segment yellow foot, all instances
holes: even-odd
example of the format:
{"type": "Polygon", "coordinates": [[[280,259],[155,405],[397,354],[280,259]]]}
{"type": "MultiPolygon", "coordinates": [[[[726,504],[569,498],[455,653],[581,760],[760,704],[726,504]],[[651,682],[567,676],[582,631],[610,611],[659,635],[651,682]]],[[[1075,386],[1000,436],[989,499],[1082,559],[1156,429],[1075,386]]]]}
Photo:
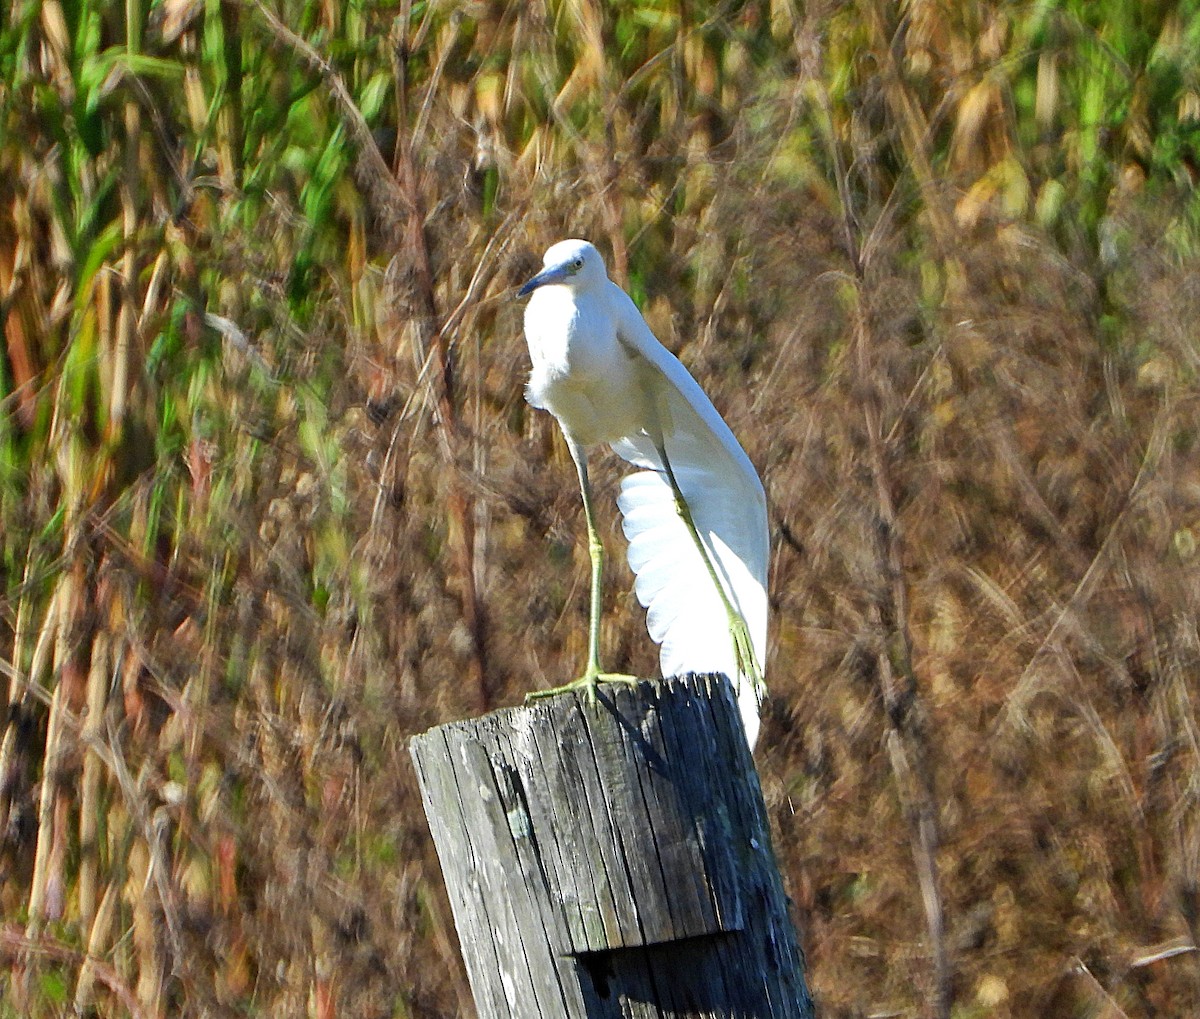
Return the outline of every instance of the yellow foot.
{"type": "Polygon", "coordinates": [[[528,693],[525,698],[526,703],[563,693],[582,689],[586,691],[590,703],[594,705],[597,700],[597,690],[601,683],[619,683],[633,685],[641,682],[641,678],[631,675],[593,671],[589,671],[583,676],[571,682],[559,687],[528,693]]]}
{"type": "Polygon", "coordinates": [[[761,699],[767,693],[761,665],[757,660],[747,626],[739,613],[730,611],[730,627],[734,648],[736,662],[740,672],[749,679],[753,688],[761,699]]]}

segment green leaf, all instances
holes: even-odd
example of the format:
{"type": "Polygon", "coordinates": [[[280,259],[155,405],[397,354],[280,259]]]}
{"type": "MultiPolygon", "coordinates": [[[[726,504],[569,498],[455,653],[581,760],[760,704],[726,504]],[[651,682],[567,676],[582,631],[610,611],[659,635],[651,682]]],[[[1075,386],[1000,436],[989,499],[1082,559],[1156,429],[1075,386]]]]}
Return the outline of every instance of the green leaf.
{"type": "Polygon", "coordinates": [[[123,241],[123,228],[120,220],[114,220],[107,226],[89,247],[77,278],[75,292],[77,307],[82,308],[87,304],[91,288],[97,273],[123,241]]]}
{"type": "Polygon", "coordinates": [[[370,124],[378,117],[390,89],[392,78],[391,74],[380,71],[372,77],[360,95],[358,105],[363,116],[370,124]]]}
{"type": "Polygon", "coordinates": [[[62,970],[58,968],[42,969],[38,976],[38,984],[40,993],[45,1002],[54,1005],[64,1005],[68,997],[68,983],[67,978],[62,970]]]}

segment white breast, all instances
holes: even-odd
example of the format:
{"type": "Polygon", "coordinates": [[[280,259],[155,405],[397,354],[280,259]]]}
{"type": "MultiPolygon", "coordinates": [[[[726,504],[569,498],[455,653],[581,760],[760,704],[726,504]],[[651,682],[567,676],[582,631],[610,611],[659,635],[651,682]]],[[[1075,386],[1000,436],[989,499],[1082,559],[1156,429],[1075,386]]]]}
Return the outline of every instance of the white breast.
{"type": "Polygon", "coordinates": [[[533,368],[525,395],[533,406],[549,410],[575,439],[586,446],[613,441],[630,433],[645,419],[642,396],[645,390],[637,378],[642,367],[634,362],[618,340],[612,315],[603,308],[604,293],[579,293],[564,285],[540,287],[533,295],[525,311],[525,332],[533,368]]]}

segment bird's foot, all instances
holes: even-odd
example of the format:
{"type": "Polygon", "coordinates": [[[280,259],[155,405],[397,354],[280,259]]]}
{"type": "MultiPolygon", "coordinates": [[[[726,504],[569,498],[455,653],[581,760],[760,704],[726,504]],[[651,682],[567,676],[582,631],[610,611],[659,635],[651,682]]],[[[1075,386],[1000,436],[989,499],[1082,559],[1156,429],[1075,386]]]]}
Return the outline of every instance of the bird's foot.
{"type": "Polygon", "coordinates": [[[602,672],[597,668],[590,668],[580,678],[558,687],[530,692],[525,697],[526,703],[563,693],[584,690],[590,704],[595,705],[598,700],[598,689],[601,683],[617,683],[633,685],[643,681],[638,677],[626,674],[602,672]]]}
{"type": "Polygon", "coordinates": [[[730,611],[730,629],[733,642],[736,662],[740,673],[748,679],[760,699],[766,696],[766,687],[761,664],[758,662],[746,623],[738,612],[730,611]]]}

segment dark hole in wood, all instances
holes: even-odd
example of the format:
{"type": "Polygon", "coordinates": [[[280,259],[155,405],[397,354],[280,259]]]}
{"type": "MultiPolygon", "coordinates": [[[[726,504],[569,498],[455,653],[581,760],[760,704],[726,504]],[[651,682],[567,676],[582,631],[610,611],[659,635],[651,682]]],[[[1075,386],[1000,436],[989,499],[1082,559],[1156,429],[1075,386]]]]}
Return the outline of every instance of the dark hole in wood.
{"type": "Polygon", "coordinates": [[[577,957],[578,961],[590,979],[596,995],[600,1000],[608,1000],[611,993],[610,980],[614,974],[612,956],[612,952],[594,952],[580,953],[577,957]]]}
{"type": "MultiPolygon", "coordinates": [[[[731,961],[746,962],[744,932],[725,932],[678,939],[649,945],[621,947],[605,951],[581,952],[573,955],[582,971],[587,974],[597,999],[605,1002],[615,997],[622,1002],[651,1003],[683,1015],[698,1015],[702,1013],[760,1015],[760,993],[736,980],[728,983],[724,970],[731,961]]],[[[756,967],[749,966],[748,975],[756,967]]]]}

